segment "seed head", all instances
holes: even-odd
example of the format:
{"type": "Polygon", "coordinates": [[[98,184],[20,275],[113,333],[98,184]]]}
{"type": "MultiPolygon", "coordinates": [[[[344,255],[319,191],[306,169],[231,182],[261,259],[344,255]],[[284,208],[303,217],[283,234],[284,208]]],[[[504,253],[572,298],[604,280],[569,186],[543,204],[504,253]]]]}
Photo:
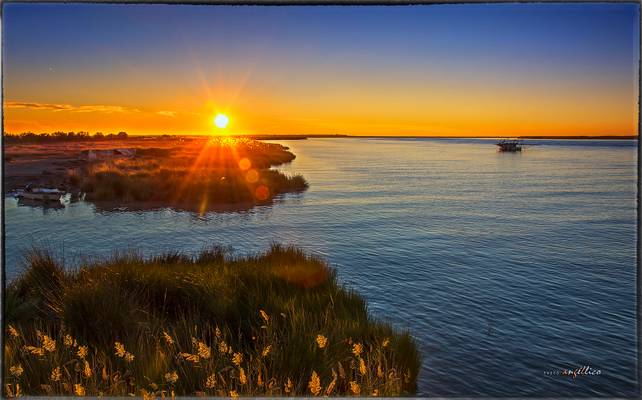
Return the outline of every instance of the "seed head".
{"type": "Polygon", "coordinates": [[[24,371],[22,366],[20,365],[22,364],[18,364],[14,366],[11,366],[10,369],[10,374],[16,377],[20,377],[24,371]]]}
{"type": "Polygon", "coordinates": [[[167,332],[163,331],[163,337],[165,341],[168,345],[172,345],[174,344],[174,340],[173,339],[167,332]]]}
{"type": "Polygon", "coordinates": [[[288,378],[286,383],[284,387],[285,394],[286,393],[291,393],[293,389],[293,384],[290,378],[288,378]]]}
{"type": "Polygon", "coordinates": [[[87,346],[80,346],[78,347],[77,356],[82,359],[83,359],[87,356],[88,352],[88,350],[87,346]]]}
{"type": "Polygon", "coordinates": [[[206,380],[205,387],[209,389],[211,389],[215,387],[216,383],[216,376],[215,374],[211,374],[206,380]]]}
{"type": "Polygon", "coordinates": [[[353,354],[357,357],[359,357],[363,351],[363,345],[360,343],[355,343],[353,346],[352,350],[353,354]]]}
{"type": "Polygon", "coordinates": [[[188,361],[195,363],[198,363],[200,360],[199,356],[194,354],[195,355],[188,353],[179,353],[179,356],[183,358],[188,361]]]}
{"type": "Polygon", "coordinates": [[[211,354],[211,349],[206,344],[202,342],[198,342],[198,354],[201,358],[206,359],[210,358],[211,354]]]}
{"type": "Polygon", "coordinates": [[[221,341],[223,342],[220,342],[218,348],[219,348],[219,352],[224,354],[228,352],[228,346],[225,341],[221,341]]]}
{"type": "Polygon", "coordinates": [[[8,331],[11,336],[15,338],[19,337],[19,333],[18,332],[12,325],[8,325],[8,331]]]}
{"type": "Polygon", "coordinates": [[[74,387],[74,393],[78,396],[80,397],[85,396],[86,392],[84,387],[80,384],[75,384],[74,387]]]}
{"type": "Polygon", "coordinates": [[[350,390],[354,395],[360,395],[360,390],[361,392],[360,386],[357,382],[353,381],[349,382],[350,390]]]}
{"type": "Polygon", "coordinates": [[[62,377],[62,375],[60,367],[57,367],[53,369],[50,375],[50,379],[55,382],[59,382],[62,377]]]}
{"type": "Polygon", "coordinates": [[[366,367],[364,360],[361,358],[359,358],[359,371],[361,375],[366,375],[367,370],[366,367]]]}
{"type": "Polygon", "coordinates": [[[84,364],[83,374],[86,378],[90,378],[92,375],[92,368],[91,370],[89,363],[85,359],[84,364]]]}
{"type": "Polygon", "coordinates": [[[44,356],[45,351],[44,349],[40,347],[30,346],[24,346],[23,349],[29,353],[35,355],[40,356],[44,356]]]}
{"type": "Polygon", "coordinates": [[[178,379],[178,375],[176,371],[172,371],[170,372],[169,372],[164,375],[165,381],[171,384],[175,384],[178,379]]]}
{"type": "Polygon", "coordinates": [[[115,353],[118,357],[122,358],[124,357],[126,352],[125,348],[123,344],[119,342],[115,342],[115,353]]]}
{"type": "Polygon", "coordinates": [[[268,320],[269,322],[269,317],[265,311],[263,310],[259,310],[261,316],[267,324],[268,320]]]}
{"type": "Polygon", "coordinates": [[[56,341],[48,336],[43,334],[42,339],[42,346],[46,351],[50,352],[54,352],[56,349],[56,341]]]}
{"type": "Polygon", "coordinates": [[[247,377],[243,368],[240,368],[239,373],[239,380],[242,385],[248,384],[247,383],[247,377]]]}
{"type": "Polygon", "coordinates": [[[311,378],[308,384],[310,391],[314,396],[316,396],[320,393],[321,389],[321,386],[320,379],[316,371],[313,371],[311,377],[311,378]]]}

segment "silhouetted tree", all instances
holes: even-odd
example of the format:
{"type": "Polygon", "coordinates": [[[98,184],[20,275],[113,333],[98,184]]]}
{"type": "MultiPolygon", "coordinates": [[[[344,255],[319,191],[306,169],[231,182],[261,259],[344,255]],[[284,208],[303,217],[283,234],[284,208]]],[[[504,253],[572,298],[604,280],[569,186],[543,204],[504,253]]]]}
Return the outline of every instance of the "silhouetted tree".
{"type": "Polygon", "coordinates": [[[4,131],[3,140],[8,143],[25,142],[41,143],[52,142],[88,140],[92,139],[99,140],[118,140],[127,139],[128,135],[126,132],[122,131],[117,134],[111,133],[105,136],[102,132],[96,132],[92,137],[89,132],[85,131],[71,132],[67,132],[57,131],[50,134],[48,133],[41,133],[37,134],[29,131],[18,134],[12,134],[4,131]]]}

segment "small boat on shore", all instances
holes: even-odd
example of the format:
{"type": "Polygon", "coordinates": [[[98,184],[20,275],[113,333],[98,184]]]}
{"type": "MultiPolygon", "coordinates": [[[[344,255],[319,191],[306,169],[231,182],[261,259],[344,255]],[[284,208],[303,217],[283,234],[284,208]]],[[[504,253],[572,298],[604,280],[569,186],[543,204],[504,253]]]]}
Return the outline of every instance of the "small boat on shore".
{"type": "Polygon", "coordinates": [[[517,140],[503,140],[495,144],[499,147],[499,151],[504,152],[515,152],[522,151],[522,145],[521,141],[517,140]]]}
{"type": "Polygon", "coordinates": [[[61,201],[45,201],[39,200],[27,199],[23,197],[19,197],[17,201],[18,206],[23,206],[35,208],[41,208],[45,210],[54,209],[63,209],[67,206],[61,201]]]}
{"type": "Polygon", "coordinates": [[[28,200],[34,200],[46,202],[53,201],[51,202],[60,201],[65,194],[65,191],[53,188],[32,188],[31,185],[27,185],[25,189],[16,191],[15,197],[28,200]]]}

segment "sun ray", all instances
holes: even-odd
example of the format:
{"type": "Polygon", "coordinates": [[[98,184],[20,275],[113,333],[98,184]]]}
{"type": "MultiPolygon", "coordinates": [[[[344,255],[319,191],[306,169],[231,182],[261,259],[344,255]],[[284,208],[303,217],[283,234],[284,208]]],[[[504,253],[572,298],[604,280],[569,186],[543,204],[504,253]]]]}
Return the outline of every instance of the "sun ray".
{"type": "Polygon", "coordinates": [[[264,201],[270,198],[270,189],[262,183],[260,168],[255,167],[247,152],[252,146],[251,141],[236,138],[224,137],[216,137],[202,142],[197,154],[177,190],[173,200],[173,204],[183,203],[187,188],[200,188],[204,193],[190,193],[200,197],[198,211],[202,214],[207,210],[211,185],[218,183],[222,180],[229,179],[229,184],[233,186],[231,192],[235,202],[246,197],[241,194],[247,192],[254,200],[264,201]],[[197,181],[201,185],[194,185],[197,181]]]}

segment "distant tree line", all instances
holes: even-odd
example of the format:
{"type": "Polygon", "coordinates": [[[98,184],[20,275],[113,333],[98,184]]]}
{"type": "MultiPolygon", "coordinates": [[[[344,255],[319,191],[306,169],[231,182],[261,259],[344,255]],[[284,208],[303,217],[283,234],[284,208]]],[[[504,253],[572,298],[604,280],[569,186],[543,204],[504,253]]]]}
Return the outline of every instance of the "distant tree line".
{"type": "Polygon", "coordinates": [[[25,132],[17,134],[4,133],[4,139],[5,143],[43,143],[52,142],[75,141],[106,140],[120,140],[127,139],[128,135],[126,132],[122,131],[117,134],[110,133],[106,135],[101,132],[97,132],[93,135],[86,131],[72,132],[66,132],[58,131],[51,133],[42,133],[38,134],[31,132],[25,132]]]}

